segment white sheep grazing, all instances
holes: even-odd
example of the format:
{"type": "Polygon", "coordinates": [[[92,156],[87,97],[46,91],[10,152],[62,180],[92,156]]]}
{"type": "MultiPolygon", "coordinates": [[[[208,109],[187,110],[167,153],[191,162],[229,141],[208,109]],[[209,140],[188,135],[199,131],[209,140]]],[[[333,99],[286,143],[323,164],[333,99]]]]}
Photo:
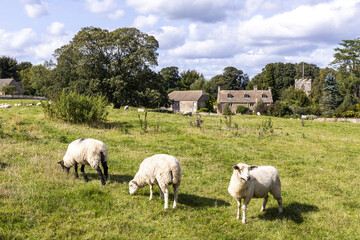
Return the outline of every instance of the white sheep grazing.
{"type": "Polygon", "coordinates": [[[90,165],[93,169],[97,170],[98,174],[100,177],[102,185],[105,185],[108,177],[108,155],[106,145],[102,142],[98,140],[88,138],[86,139],[78,139],[70,143],[62,161],[58,162],[67,173],[69,173],[70,168],[75,165],[75,177],[78,178],[78,164],[81,164],[81,171],[84,178],[87,183],[88,180],[87,176],[84,170],[85,165],[90,165]],[[103,167],[105,178],[102,173],[100,166],[100,162],[103,167]]]}
{"type": "Polygon", "coordinates": [[[160,200],[164,194],[165,202],[165,209],[168,209],[168,186],[172,184],[174,191],[174,199],[173,208],[176,208],[178,196],[178,190],[180,186],[181,182],[182,172],[180,163],[175,157],[165,154],[157,154],[145,159],[140,165],[139,171],[135,175],[134,179],[129,182],[129,190],[130,194],[134,194],[138,189],[143,187],[146,185],[150,186],[150,201],[153,197],[153,185],[155,184],[159,186],[160,192],[160,200]]]}
{"type": "Polygon", "coordinates": [[[242,208],[243,213],[242,222],[246,224],[246,212],[247,206],[252,198],[264,198],[263,204],[260,211],[264,211],[266,204],[268,200],[268,193],[270,192],[278,202],[280,215],[283,211],[281,193],[281,184],[279,176],[277,169],[271,166],[251,166],[244,164],[239,163],[233,167],[234,171],[229,184],[228,191],[233,198],[237,201],[238,207],[237,215],[237,219],[240,219],[240,211],[241,199],[245,199],[242,208]]]}

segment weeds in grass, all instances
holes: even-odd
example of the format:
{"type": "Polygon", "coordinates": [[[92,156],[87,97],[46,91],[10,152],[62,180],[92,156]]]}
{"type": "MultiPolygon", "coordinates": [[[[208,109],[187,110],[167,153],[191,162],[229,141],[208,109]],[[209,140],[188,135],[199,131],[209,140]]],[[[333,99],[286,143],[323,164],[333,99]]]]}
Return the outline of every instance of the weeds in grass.
{"type": "Polygon", "coordinates": [[[195,121],[191,121],[190,119],[189,123],[191,126],[195,126],[196,127],[201,128],[201,123],[202,125],[204,121],[201,119],[201,115],[195,115],[194,120],[195,121]]]}
{"type": "Polygon", "coordinates": [[[144,118],[145,119],[141,119],[140,113],[139,115],[138,113],[138,117],[141,131],[144,133],[148,132],[147,131],[148,124],[147,119],[147,111],[145,111],[144,118]]]}
{"type": "Polygon", "coordinates": [[[225,123],[228,128],[231,128],[232,122],[232,116],[230,115],[226,116],[225,114],[224,119],[225,117],[225,123]]]}
{"type": "Polygon", "coordinates": [[[267,120],[262,121],[261,125],[258,126],[258,131],[257,129],[258,135],[258,139],[260,140],[262,135],[263,135],[269,132],[269,133],[273,133],[274,132],[273,125],[271,118],[270,118],[267,120]]]}

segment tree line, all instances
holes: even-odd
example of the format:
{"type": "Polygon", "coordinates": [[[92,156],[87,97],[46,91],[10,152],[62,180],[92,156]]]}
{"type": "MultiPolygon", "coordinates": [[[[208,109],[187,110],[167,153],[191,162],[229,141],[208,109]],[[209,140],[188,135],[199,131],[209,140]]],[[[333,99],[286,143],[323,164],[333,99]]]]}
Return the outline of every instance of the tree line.
{"type": "Polygon", "coordinates": [[[359,67],[360,55],[360,39],[342,41],[334,51],[334,60],[331,64],[332,68],[322,68],[310,63],[270,63],[265,66],[262,71],[250,80],[248,75],[242,70],[229,66],[223,69],[223,73],[206,80],[203,74],[191,69],[180,72],[177,66],[166,67],[157,72],[153,70],[157,65],[159,43],[154,37],[142,32],[135,28],[120,28],[112,31],[94,27],[85,27],[80,30],[69,43],[55,50],[54,55],[56,62],[47,61],[43,64],[33,65],[29,62],[18,63],[16,59],[6,56],[0,57],[0,78],[13,78],[17,81],[22,81],[24,89],[24,95],[38,95],[53,98],[64,92],[75,92],[79,94],[94,96],[103,96],[116,108],[127,105],[153,108],[170,104],[167,94],[174,90],[202,90],[212,96],[212,101],[216,98],[218,86],[222,89],[235,90],[247,89],[252,90],[255,84],[260,89],[271,89],[273,95],[274,105],[266,108],[260,103],[257,110],[267,114],[278,116],[295,114],[334,115],[341,116],[345,114],[356,115],[360,107],[360,71],[359,67]],[[303,77],[307,79],[312,79],[312,88],[309,97],[302,91],[294,88],[294,81],[303,77]]]}

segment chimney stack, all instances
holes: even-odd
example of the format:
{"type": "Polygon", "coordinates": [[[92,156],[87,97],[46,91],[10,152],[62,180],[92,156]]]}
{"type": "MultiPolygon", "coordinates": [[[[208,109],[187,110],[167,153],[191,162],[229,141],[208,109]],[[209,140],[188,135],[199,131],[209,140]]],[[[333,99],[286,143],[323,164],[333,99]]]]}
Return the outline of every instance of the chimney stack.
{"type": "Polygon", "coordinates": [[[253,90],[257,91],[257,85],[254,85],[253,88],[253,90]]]}

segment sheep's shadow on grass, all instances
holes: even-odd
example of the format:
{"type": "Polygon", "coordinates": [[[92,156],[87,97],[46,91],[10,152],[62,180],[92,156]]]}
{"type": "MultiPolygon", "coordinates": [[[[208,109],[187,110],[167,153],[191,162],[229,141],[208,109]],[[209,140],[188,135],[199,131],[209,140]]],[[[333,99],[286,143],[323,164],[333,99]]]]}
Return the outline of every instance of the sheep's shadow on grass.
{"type": "Polygon", "coordinates": [[[0,162],[0,170],[5,168],[9,166],[8,164],[0,162]]]}
{"type": "Polygon", "coordinates": [[[260,219],[263,219],[271,221],[277,219],[286,220],[290,220],[298,224],[301,224],[304,220],[302,215],[311,212],[315,212],[319,210],[318,206],[313,205],[305,204],[297,202],[294,202],[284,207],[284,212],[280,215],[279,215],[277,207],[271,208],[266,209],[265,213],[264,214],[259,216],[260,219]]]}
{"type": "Polygon", "coordinates": [[[211,207],[218,207],[225,206],[229,206],[231,205],[227,202],[220,199],[210,198],[197,196],[192,194],[183,194],[179,193],[178,202],[185,205],[196,208],[211,207]]]}
{"type": "Polygon", "coordinates": [[[98,129],[113,129],[126,130],[134,128],[134,125],[128,122],[102,122],[104,123],[100,123],[95,126],[94,127],[98,129]]]}
{"type": "MultiPolygon", "coordinates": [[[[111,174],[109,172],[109,177],[108,181],[112,181],[120,183],[124,183],[125,182],[127,183],[131,181],[134,177],[129,175],[125,175],[111,174]]],[[[95,180],[99,180],[100,182],[100,178],[98,174],[96,173],[86,173],[89,179],[89,181],[95,180]]],[[[79,174],[79,178],[83,178],[81,174],[79,174]]]]}

